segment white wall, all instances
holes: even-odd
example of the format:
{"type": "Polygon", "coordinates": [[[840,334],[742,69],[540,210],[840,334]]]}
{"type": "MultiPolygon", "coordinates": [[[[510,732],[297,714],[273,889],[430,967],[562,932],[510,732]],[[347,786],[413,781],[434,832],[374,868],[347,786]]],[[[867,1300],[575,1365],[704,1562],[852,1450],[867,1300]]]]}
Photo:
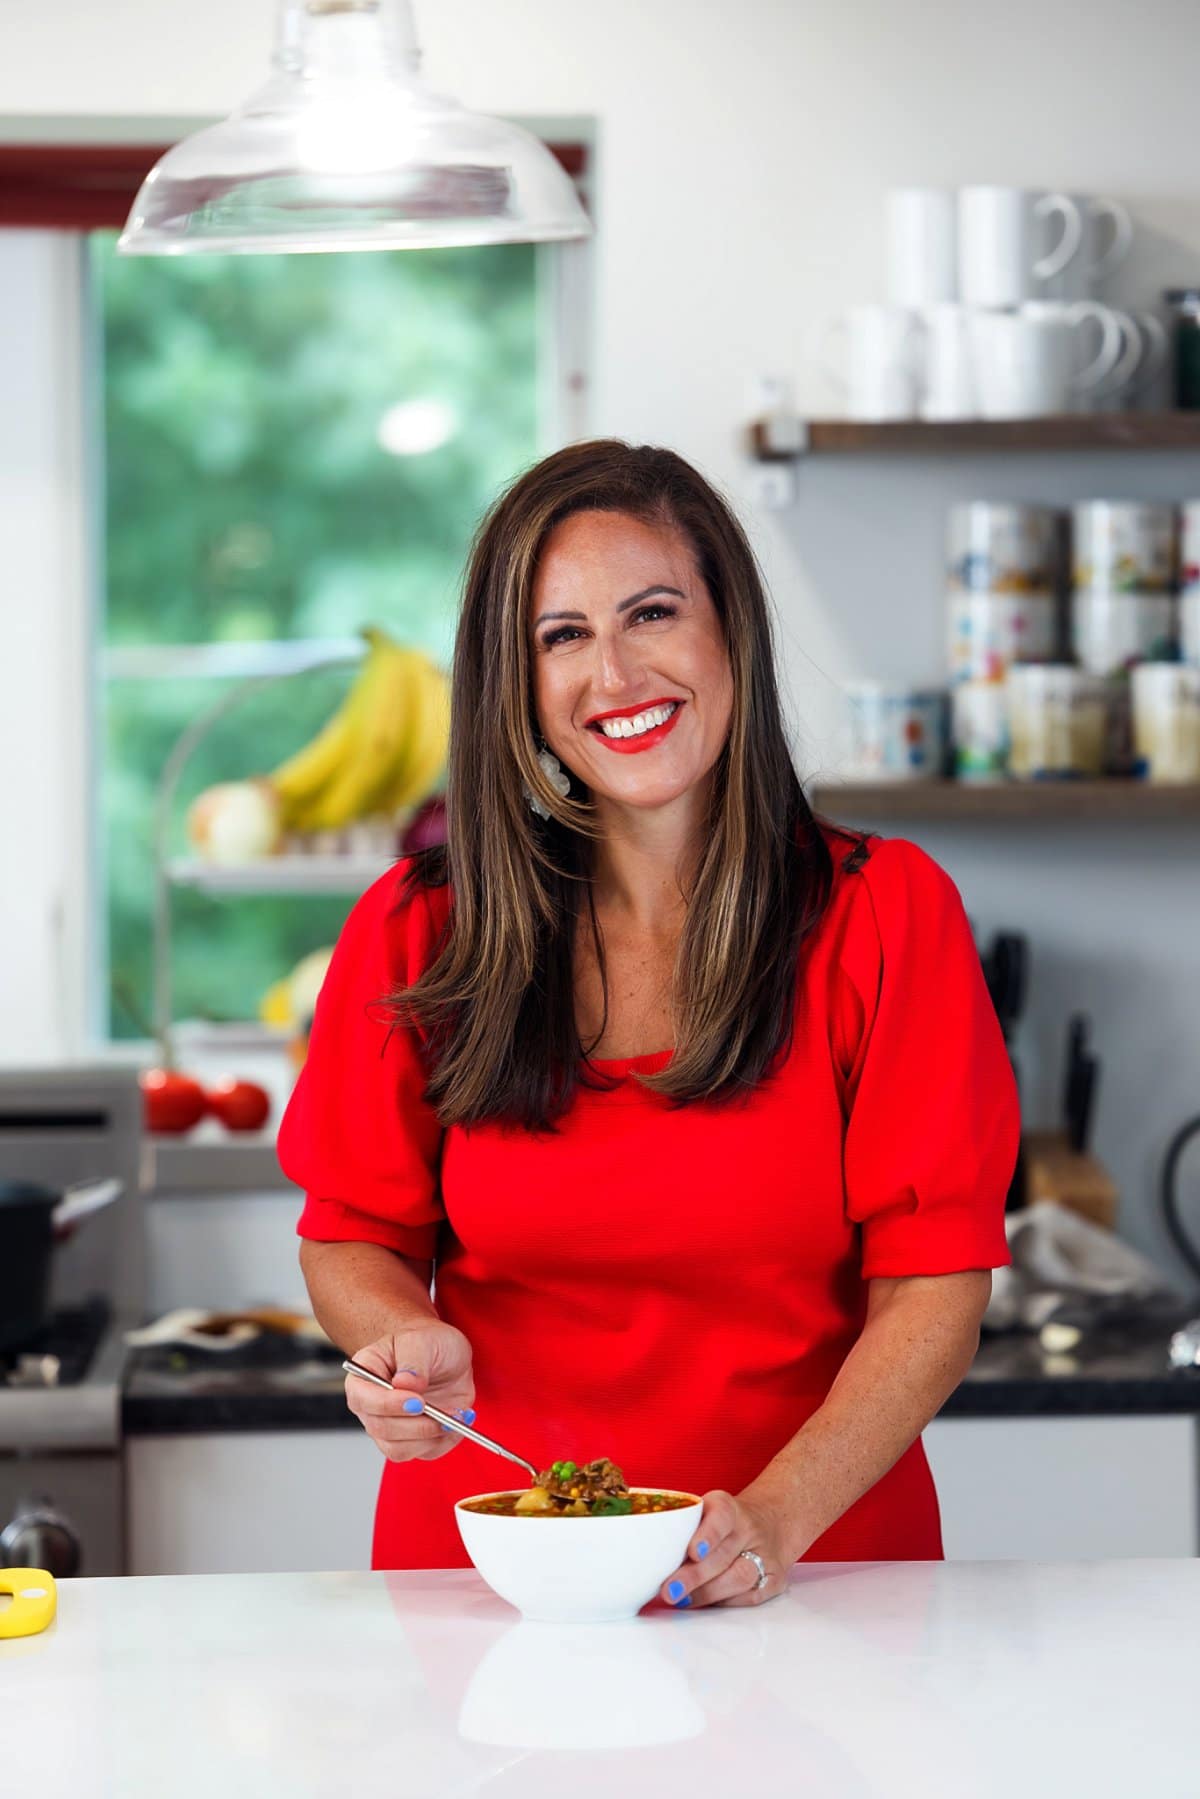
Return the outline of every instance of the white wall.
{"type": "MultiPolygon", "coordinates": [[[[1099,1],[1086,10],[1066,0],[1012,0],[999,10],[933,0],[916,9],[878,0],[745,0],[735,7],[702,0],[612,0],[602,9],[573,0],[417,0],[428,75],[476,106],[530,116],[593,115],[598,125],[595,429],[672,443],[743,500],[749,492],[738,439],[749,379],[761,371],[793,371],[811,408],[828,409],[832,397],[803,367],[813,324],[846,303],[878,294],[882,192],[890,182],[995,180],[1109,193],[1133,208],[1140,232],[1135,265],[1112,297],[1149,303],[1168,282],[1200,279],[1200,185],[1195,182],[1194,74],[1200,49],[1200,11],[1189,0],[1099,1]]],[[[1057,1082],[1056,1056],[1067,1007],[1089,1005],[1106,1062],[1096,1143],[1125,1188],[1123,1227],[1142,1246],[1170,1260],[1150,1207],[1153,1176],[1170,1128],[1200,1107],[1200,874],[1190,829],[1044,831],[1007,826],[1002,834],[944,830],[923,839],[953,870],[981,926],[1022,926],[1034,935],[1036,997],[1024,1048],[1033,1110],[1046,1117],[1057,1082]]],[[[1200,494],[1196,457],[1105,457],[1090,461],[833,462],[804,468],[793,511],[747,514],[781,606],[786,672],[810,768],[833,763],[839,682],[854,673],[933,677],[941,670],[940,535],[947,500],[971,494],[1068,500],[1082,494],[1200,494]]],[[[217,114],[261,80],[270,38],[270,0],[124,0],[119,9],[48,0],[5,27],[0,114],[217,114]]]]}

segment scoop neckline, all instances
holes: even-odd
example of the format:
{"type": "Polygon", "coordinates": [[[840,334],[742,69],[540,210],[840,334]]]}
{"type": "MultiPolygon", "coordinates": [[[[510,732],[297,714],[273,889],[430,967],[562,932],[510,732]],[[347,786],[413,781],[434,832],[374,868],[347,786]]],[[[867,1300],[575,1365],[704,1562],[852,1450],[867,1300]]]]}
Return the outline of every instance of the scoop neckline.
{"type": "Polygon", "coordinates": [[[586,1061],[592,1066],[602,1069],[627,1069],[645,1063],[650,1063],[669,1058],[674,1054],[673,1047],[621,1058],[602,1058],[590,1056],[581,1059],[586,1061]]]}

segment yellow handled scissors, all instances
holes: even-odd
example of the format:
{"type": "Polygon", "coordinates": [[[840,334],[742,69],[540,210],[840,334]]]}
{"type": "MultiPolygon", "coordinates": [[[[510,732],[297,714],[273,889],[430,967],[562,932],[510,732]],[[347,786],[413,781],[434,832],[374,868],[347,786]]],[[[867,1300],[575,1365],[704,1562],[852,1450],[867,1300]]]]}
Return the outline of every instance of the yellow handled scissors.
{"type": "Polygon", "coordinates": [[[56,1584],[53,1576],[45,1570],[26,1568],[0,1568],[0,1594],[11,1594],[13,1603],[0,1611],[0,1639],[36,1634],[46,1629],[56,1615],[56,1584]]]}

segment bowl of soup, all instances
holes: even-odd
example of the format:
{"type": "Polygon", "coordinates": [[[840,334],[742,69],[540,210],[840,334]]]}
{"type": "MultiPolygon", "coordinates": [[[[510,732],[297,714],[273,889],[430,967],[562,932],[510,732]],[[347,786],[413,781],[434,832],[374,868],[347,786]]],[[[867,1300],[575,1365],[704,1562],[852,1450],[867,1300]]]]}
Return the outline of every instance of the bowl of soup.
{"type": "Polygon", "coordinates": [[[552,1622],[599,1622],[628,1620],[650,1601],[682,1561],[702,1510],[698,1496],[673,1489],[627,1487],[612,1463],[589,1463],[579,1470],[570,1462],[553,1466],[571,1471],[559,1477],[548,1471],[532,1488],[474,1495],[457,1502],[456,1521],[469,1558],[488,1585],[529,1619],[552,1622]]]}

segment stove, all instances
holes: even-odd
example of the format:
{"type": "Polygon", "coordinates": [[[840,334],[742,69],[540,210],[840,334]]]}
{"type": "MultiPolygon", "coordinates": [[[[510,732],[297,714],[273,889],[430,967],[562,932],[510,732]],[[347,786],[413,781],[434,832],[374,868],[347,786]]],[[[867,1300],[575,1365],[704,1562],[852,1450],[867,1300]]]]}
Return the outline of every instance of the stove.
{"type": "Polygon", "coordinates": [[[126,1357],[124,1331],[142,1321],[141,1097],[135,1069],[103,1066],[0,1072],[0,1176],[58,1186],[115,1175],[125,1190],[114,1205],[81,1223],[74,1237],[55,1251],[50,1312],[36,1332],[0,1355],[0,1566],[43,1566],[57,1577],[118,1575],[126,1571],[120,1390],[126,1357]]]}
{"type": "Polygon", "coordinates": [[[114,1332],[112,1308],[104,1297],[95,1295],[83,1305],[59,1307],[40,1330],[17,1347],[0,1355],[0,1452],[55,1448],[82,1450],[114,1447],[120,1440],[120,1378],[125,1355],[120,1335],[114,1332]]]}

